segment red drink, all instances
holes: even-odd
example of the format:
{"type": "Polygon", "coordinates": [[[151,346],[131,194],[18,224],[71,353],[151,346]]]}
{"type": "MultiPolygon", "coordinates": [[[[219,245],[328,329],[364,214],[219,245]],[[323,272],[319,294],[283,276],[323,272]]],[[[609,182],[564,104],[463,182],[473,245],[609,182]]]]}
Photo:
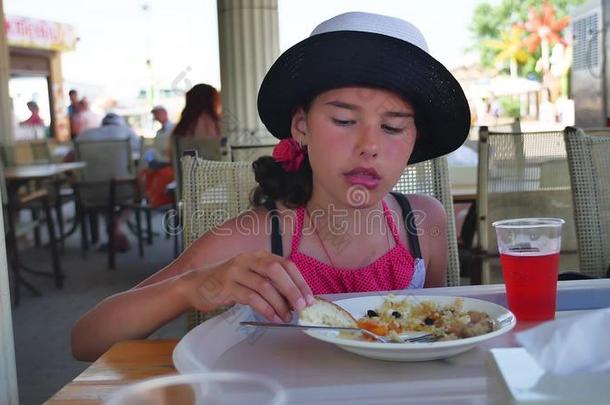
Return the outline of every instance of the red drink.
{"type": "Polygon", "coordinates": [[[557,280],[559,259],[559,252],[545,255],[516,255],[504,253],[500,255],[503,272],[507,293],[508,306],[518,319],[524,321],[542,321],[555,318],[557,280]]]}

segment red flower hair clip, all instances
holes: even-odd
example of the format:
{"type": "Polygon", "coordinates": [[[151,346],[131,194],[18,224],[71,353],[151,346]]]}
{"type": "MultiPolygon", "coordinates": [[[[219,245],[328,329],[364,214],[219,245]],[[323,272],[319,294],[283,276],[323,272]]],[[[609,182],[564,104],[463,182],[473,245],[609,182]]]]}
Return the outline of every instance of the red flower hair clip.
{"type": "Polygon", "coordinates": [[[280,164],[286,172],[296,172],[301,166],[306,152],[302,146],[297,141],[292,138],[282,139],[273,149],[272,156],[276,162],[280,164]]]}

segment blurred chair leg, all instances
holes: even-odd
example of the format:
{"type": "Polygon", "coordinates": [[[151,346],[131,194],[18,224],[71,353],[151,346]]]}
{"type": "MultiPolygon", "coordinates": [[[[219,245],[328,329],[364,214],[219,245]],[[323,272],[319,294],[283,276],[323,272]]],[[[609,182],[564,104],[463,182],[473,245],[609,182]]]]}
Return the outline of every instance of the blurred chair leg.
{"type": "Polygon", "coordinates": [[[7,215],[10,229],[6,236],[7,254],[10,261],[13,274],[13,302],[15,306],[18,306],[20,302],[20,288],[22,284],[36,296],[40,296],[42,294],[30,283],[21,277],[21,269],[22,267],[19,256],[17,238],[15,234],[12,230],[16,229],[16,222],[13,213],[9,210],[7,215]]]}
{"type": "Polygon", "coordinates": [[[481,284],[490,284],[491,282],[491,268],[489,259],[482,259],[481,268],[481,284]]]}
{"type": "Polygon", "coordinates": [[[114,226],[115,218],[114,207],[110,205],[107,218],[108,249],[107,251],[108,253],[108,265],[109,269],[115,269],[115,253],[114,249],[115,241],[115,231],[114,226]]]}
{"type": "Polygon", "coordinates": [[[44,210],[48,229],[49,241],[51,251],[52,259],[52,265],[55,281],[56,288],[60,289],[63,288],[63,282],[64,276],[63,276],[60,264],[59,255],[53,219],[51,213],[51,209],[48,200],[43,200],[43,206],[44,210]]]}
{"type": "Polygon", "coordinates": [[[55,210],[59,232],[60,248],[63,252],[65,248],[64,237],[64,232],[65,232],[63,220],[64,220],[63,215],[62,202],[58,192],[55,198],[55,210]]]}
{"type": "Polygon", "coordinates": [[[94,212],[89,216],[90,226],[91,240],[92,244],[95,244],[99,242],[99,229],[98,212],[94,212]]]}
{"type": "Polygon", "coordinates": [[[470,285],[480,285],[482,282],[482,263],[485,259],[478,255],[474,255],[470,261],[469,273],[470,277],[470,285]]]}
{"type": "Polygon", "coordinates": [[[13,273],[13,277],[12,281],[13,285],[13,302],[15,306],[18,306],[20,302],[20,266],[17,247],[16,237],[13,231],[15,224],[15,222],[10,211],[7,216],[9,232],[6,235],[7,254],[11,267],[13,273]]]}
{"type": "Polygon", "coordinates": [[[147,231],[148,243],[150,245],[152,245],[153,241],[153,237],[152,220],[152,214],[151,210],[146,210],[147,231]]]}
{"type": "Polygon", "coordinates": [[[81,246],[84,257],[89,247],[88,243],[87,220],[87,214],[82,207],[77,210],[79,211],[78,215],[81,228],[81,246]]]}
{"type": "Polygon", "coordinates": [[[139,256],[143,258],[143,236],[142,232],[143,232],[142,226],[141,213],[139,208],[135,209],[136,222],[137,230],[138,248],[139,256]]]}
{"type": "MultiPolygon", "coordinates": [[[[41,246],[41,239],[40,228],[41,227],[37,226],[34,229],[34,236],[35,246],[38,246],[37,247],[41,246]]],[[[38,224],[39,216],[40,218],[38,208],[32,208],[30,209],[31,213],[32,221],[38,224]]]]}

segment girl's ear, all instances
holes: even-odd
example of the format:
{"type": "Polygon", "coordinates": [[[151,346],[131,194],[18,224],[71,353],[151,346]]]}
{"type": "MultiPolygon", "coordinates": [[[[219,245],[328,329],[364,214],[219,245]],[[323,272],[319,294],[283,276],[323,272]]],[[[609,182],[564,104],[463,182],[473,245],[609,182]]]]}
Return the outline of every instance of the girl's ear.
{"type": "Polygon", "coordinates": [[[306,138],[307,136],[307,127],[306,114],[303,108],[299,107],[295,112],[292,117],[291,126],[291,134],[294,139],[298,142],[302,144],[307,144],[306,138]]]}

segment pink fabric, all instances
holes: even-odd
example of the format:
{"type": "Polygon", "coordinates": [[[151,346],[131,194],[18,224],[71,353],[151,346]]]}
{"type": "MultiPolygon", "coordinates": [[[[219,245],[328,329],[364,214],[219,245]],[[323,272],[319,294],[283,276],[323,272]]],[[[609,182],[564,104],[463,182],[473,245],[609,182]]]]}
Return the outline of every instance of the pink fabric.
{"type": "Polygon", "coordinates": [[[400,242],[398,231],[391,214],[385,203],[382,202],[385,216],[395,241],[395,246],[368,266],[357,269],[337,269],[310,256],[304,254],[299,251],[299,245],[301,240],[305,209],[302,207],[297,209],[297,220],[289,258],[295,263],[314,294],[347,293],[351,292],[380,291],[404,289],[409,286],[414,273],[415,260],[410,253],[400,242]]]}

